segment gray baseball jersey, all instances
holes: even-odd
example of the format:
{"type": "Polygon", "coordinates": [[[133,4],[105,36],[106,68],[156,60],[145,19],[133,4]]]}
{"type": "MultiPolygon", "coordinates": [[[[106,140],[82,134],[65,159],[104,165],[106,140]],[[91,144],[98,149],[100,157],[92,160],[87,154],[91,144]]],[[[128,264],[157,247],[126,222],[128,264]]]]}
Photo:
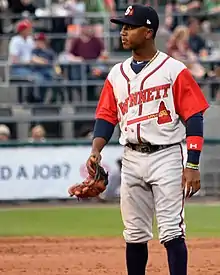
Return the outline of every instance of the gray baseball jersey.
{"type": "Polygon", "coordinates": [[[116,64],[110,72],[103,88],[97,109],[96,118],[106,120],[115,125],[119,123],[121,134],[119,141],[121,145],[125,146],[122,160],[121,207],[122,218],[125,226],[124,235],[126,242],[145,242],[152,238],[152,224],[154,213],[156,214],[160,241],[164,242],[179,236],[185,236],[184,211],[184,194],[182,186],[183,158],[184,153],[182,144],[186,135],[184,122],[193,115],[207,108],[207,103],[199,87],[184,64],[158,51],[151,61],[137,74],[132,70],[131,65],[132,58],[128,58],[125,62],[116,64]],[[153,153],[147,150],[154,145],[158,148],[153,153]],[[147,144],[146,151],[138,150],[147,144]]]}

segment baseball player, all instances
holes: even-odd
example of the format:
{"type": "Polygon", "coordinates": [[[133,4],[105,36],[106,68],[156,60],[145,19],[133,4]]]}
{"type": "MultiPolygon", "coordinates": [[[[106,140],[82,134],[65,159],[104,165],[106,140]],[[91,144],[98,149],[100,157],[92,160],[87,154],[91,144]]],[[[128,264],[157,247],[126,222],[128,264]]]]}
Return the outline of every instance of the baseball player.
{"type": "Polygon", "coordinates": [[[119,141],[124,147],[122,162],[121,187],[121,210],[124,227],[123,235],[126,243],[126,259],[128,275],[144,275],[148,257],[148,241],[152,239],[152,225],[154,213],[156,214],[160,242],[165,246],[167,252],[170,275],[187,275],[187,248],[185,243],[184,198],[189,198],[200,189],[199,159],[203,144],[203,114],[208,107],[208,103],[199,87],[184,64],[170,57],[156,48],[155,39],[159,24],[158,15],[154,9],[149,6],[135,4],[128,7],[123,17],[111,19],[111,22],[122,26],[120,34],[124,49],[132,51],[132,56],[123,62],[115,65],[109,73],[103,88],[96,111],[96,119],[91,154],[87,162],[87,168],[90,175],[94,174],[94,161],[99,162],[101,158],[101,151],[111,138],[115,126],[119,123],[121,134],[119,141]],[[183,163],[183,143],[186,139],[187,147],[187,162],[183,163]]]}

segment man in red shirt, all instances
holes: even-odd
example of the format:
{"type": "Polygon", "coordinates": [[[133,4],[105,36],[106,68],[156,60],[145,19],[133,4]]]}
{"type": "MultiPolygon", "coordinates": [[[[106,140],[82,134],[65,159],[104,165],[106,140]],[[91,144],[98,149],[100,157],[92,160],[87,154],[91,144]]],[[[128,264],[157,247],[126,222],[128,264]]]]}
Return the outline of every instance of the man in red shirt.
{"type": "MultiPolygon", "coordinates": [[[[107,55],[104,48],[104,44],[102,40],[94,35],[93,27],[88,22],[84,22],[81,32],[80,37],[73,39],[72,44],[70,48],[70,60],[68,61],[75,62],[79,63],[71,66],[70,80],[74,80],[79,81],[86,78],[91,80],[94,76],[91,64],[78,64],[87,61],[101,60],[107,55]]],[[[95,99],[94,90],[94,86],[90,86],[88,89],[88,99],[91,100],[95,99]]],[[[77,87],[78,90],[81,90],[80,87],[77,87]]]]}

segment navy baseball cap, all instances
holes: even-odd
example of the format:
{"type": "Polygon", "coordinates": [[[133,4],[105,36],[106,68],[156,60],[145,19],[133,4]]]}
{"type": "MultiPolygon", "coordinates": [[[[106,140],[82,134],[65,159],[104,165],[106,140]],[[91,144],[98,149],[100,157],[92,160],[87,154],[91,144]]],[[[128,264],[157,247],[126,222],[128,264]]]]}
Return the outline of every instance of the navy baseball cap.
{"type": "Polygon", "coordinates": [[[131,5],[127,8],[123,17],[114,18],[110,19],[111,22],[117,24],[123,25],[125,24],[139,27],[144,26],[148,28],[153,30],[156,35],[159,25],[159,18],[157,13],[152,7],[138,4],[133,4],[135,5],[131,5]]]}

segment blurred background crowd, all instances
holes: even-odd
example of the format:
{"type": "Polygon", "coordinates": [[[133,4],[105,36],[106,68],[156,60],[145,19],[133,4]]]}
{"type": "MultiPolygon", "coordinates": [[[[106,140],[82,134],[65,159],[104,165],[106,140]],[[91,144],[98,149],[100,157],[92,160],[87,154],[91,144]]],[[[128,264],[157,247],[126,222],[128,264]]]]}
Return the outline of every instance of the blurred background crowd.
{"type": "MultiPolygon", "coordinates": [[[[210,104],[218,104],[220,100],[220,0],[152,0],[144,1],[114,0],[7,0],[0,0],[0,31],[1,35],[0,46],[0,76],[1,80],[0,105],[0,140],[17,139],[31,142],[35,140],[43,142],[48,139],[91,139],[94,120],[94,112],[103,83],[111,67],[117,62],[124,60],[130,53],[123,50],[119,35],[120,29],[109,22],[109,18],[117,14],[123,14],[127,6],[135,2],[153,6],[158,12],[160,16],[160,26],[157,39],[157,47],[175,58],[184,62],[201,87],[210,104]]],[[[116,128],[113,139],[118,137],[118,132],[116,128]]]]}

